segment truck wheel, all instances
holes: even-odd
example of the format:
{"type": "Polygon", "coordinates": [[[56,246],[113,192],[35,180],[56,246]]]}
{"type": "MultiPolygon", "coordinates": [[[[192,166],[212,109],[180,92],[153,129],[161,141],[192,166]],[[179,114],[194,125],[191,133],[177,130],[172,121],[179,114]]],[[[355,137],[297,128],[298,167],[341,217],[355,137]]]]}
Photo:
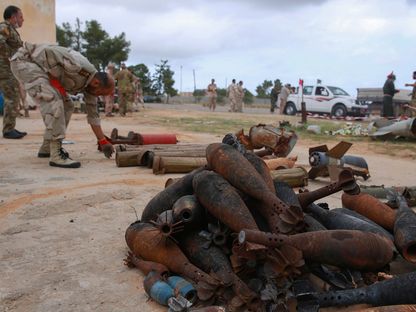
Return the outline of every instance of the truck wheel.
{"type": "Polygon", "coordinates": [[[288,102],[286,105],[284,113],[287,115],[295,115],[297,111],[296,108],[295,104],[291,102],[288,102]]]}
{"type": "Polygon", "coordinates": [[[347,113],[347,111],[346,107],[342,104],[336,104],[333,108],[331,114],[331,116],[338,117],[346,117],[347,113]]]}

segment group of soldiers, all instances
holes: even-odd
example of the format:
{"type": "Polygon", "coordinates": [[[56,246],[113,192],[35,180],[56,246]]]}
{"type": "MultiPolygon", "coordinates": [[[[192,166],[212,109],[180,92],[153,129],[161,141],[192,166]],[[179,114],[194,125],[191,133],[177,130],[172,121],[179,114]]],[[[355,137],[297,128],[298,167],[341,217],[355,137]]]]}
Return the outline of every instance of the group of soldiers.
{"type": "MultiPolygon", "coordinates": [[[[243,104],[244,94],[243,81],[239,81],[237,85],[236,79],[232,79],[232,83],[228,86],[227,91],[227,96],[229,100],[230,106],[229,112],[243,112],[243,104]]],[[[211,79],[211,83],[207,87],[206,93],[208,98],[208,104],[210,111],[215,111],[217,99],[217,86],[215,83],[215,79],[211,79]]]]}
{"type": "Polygon", "coordinates": [[[110,95],[114,93],[114,80],[108,73],[98,72],[92,64],[80,53],[68,48],[54,45],[23,43],[16,29],[22,26],[24,20],[22,10],[12,5],[6,8],[3,14],[4,20],[0,25],[0,89],[4,94],[3,137],[9,139],[22,139],[27,133],[16,130],[16,108],[19,102],[19,82],[24,90],[38,104],[45,126],[45,130],[42,143],[37,156],[41,158],[49,158],[49,166],[65,168],[77,168],[81,166],[80,162],[71,159],[68,152],[61,147],[74,107],[69,94],[83,93],[86,105],[87,119],[96,138],[100,149],[106,157],[111,157],[114,151],[112,144],[108,141],[101,128],[99,115],[97,109],[97,97],[110,95]]]}

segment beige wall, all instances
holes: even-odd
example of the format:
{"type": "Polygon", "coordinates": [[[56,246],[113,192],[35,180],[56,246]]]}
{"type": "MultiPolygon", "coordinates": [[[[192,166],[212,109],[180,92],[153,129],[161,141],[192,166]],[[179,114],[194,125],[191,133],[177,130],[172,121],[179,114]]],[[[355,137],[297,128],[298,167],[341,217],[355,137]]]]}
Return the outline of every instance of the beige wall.
{"type": "Polygon", "coordinates": [[[56,43],[55,8],[55,0],[14,0],[8,1],[0,0],[0,9],[1,13],[0,17],[3,21],[3,13],[5,8],[9,5],[14,5],[20,8],[23,12],[24,22],[22,27],[18,30],[22,40],[35,43],[56,43]]]}

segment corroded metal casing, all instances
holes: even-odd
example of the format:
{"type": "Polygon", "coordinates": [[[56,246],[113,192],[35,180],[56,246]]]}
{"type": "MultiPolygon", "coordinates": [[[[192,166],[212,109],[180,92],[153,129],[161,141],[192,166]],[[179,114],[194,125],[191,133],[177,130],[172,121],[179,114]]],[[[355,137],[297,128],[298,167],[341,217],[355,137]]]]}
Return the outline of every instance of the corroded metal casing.
{"type": "Polygon", "coordinates": [[[178,199],[174,204],[172,208],[174,222],[182,222],[186,229],[195,228],[199,228],[206,224],[206,215],[205,208],[200,204],[195,195],[185,195],[178,199]]]}
{"type": "Polygon", "coordinates": [[[198,168],[183,177],[175,183],[170,185],[153,197],[146,206],[143,211],[141,220],[144,222],[155,221],[160,213],[164,212],[163,211],[171,209],[174,203],[181,197],[185,195],[189,195],[193,194],[192,182],[194,175],[203,170],[203,168],[198,168]]]}
{"type": "Polygon", "coordinates": [[[213,245],[206,247],[206,240],[195,232],[185,236],[181,242],[181,246],[185,253],[192,262],[205,271],[214,273],[216,277],[220,280],[222,285],[232,287],[236,295],[240,297],[245,303],[250,304],[259,300],[257,294],[250,289],[233,271],[229,259],[221,250],[221,249],[213,245]]]}
{"type": "Polygon", "coordinates": [[[320,307],[337,306],[343,306],[364,303],[370,304],[374,306],[399,305],[404,304],[416,304],[416,289],[415,285],[416,277],[416,272],[413,272],[397,276],[391,279],[376,283],[364,288],[353,289],[337,291],[332,291],[320,294],[317,294],[316,298],[320,306],[320,307]]]}
{"type": "Polygon", "coordinates": [[[207,274],[189,262],[187,258],[173,241],[169,239],[165,239],[158,229],[151,224],[138,221],[132,224],[127,228],[125,236],[126,242],[133,254],[146,260],[153,261],[165,265],[169,270],[182,276],[186,276],[196,282],[202,281],[211,285],[218,285],[217,281],[207,274]]]}
{"type": "Polygon", "coordinates": [[[249,136],[252,147],[256,149],[260,148],[265,147],[269,148],[273,150],[274,154],[280,157],[286,157],[291,151],[295,145],[297,141],[297,135],[292,131],[285,131],[284,129],[280,129],[270,125],[259,124],[259,125],[251,127],[249,132],[249,136]]]}
{"type": "Polygon", "coordinates": [[[313,191],[309,192],[299,193],[298,197],[301,207],[305,210],[312,203],[317,200],[325,197],[335,193],[343,189],[347,192],[351,194],[359,194],[360,190],[353,175],[352,171],[347,169],[342,169],[339,174],[338,181],[332,183],[328,185],[313,191]]]}
{"type": "Polygon", "coordinates": [[[393,231],[396,218],[396,212],[388,206],[376,198],[368,194],[361,193],[357,195],[351,195],[344,193],[342,196],[342,202],[343,206],[347,208],[355,211],[368,218],[374,222],[380,225],[384,228],[388,230],[393,231]]]}
{"type": "Polygon", "coordinates": [[[368,232],[381,235],[393,241],[393,237],[390,232],[389,232],[382,227],[370,220],[365,217],[354,211],[349,210],[345,208],[337,208],[329,210],[324,209],[316,204],[312,204],[308,206],[308,209],[314,218],[315,218],[327,228],[331,230],[359,230],[364,232],[368,232]]]}
{"type": "Polygon", "coordinates": [[[256,170],[262,177],[271,191],[275,192],[273,181],[272,176],[271,178],[270,170],[265,162],[258,156],[252,152],[246,152],[243,156],[249,161],[256,170]]]}
{"type": "Polygon", "coordinates": [[[253,229],[258,229],[255,221],[244,202],[238,194],[234,187],[229,184],[223,177],[216,173],[211,171],[205,171],[195,175],[193,182],[195,194],[201,204],[215,217],[234,231],[237,232],[244,228],[253,229]]]}
{"type": "Polygon", "coordinates": [[[359,311],[364,312],[416,312],[416,305],[391,305],[389,306],[373,307],[365,309],[362,309],[359,311]]]}
{"type": "Polygon", "coordinates": [[[401,195],[399,198],[399,208],[396,217],[394,228],[394,241],[399,251],[405,259],[412,263],[416,263],[416,214],[408,206],[405,199],[401,195]]]}
{"type": "Polygon", "coordinates": [[[291,231],[295,228],[297,224],[303,222],[303,214],[301,210],[299,211],[298,207],[290,207],[277,197],[275,193],[270,190],[270,188],[262,177],[244,156],[232,147],[226,144],[214,143],[207,146],[207,158],[209,167],[218,173],[227,180],[230,184],[254,198],[265,203],[260,213],[267,219],[272,232],[277,232],[281,231],[286,233],[291,231]]]}
{"type": "Polygon", "coordinates": [[[249,230],[244,230],[239,233],[239,242],[249,241],[271,247],[279,247],[283,245],[290,245],[302,251],[304,258],[313,262],[324,263],[338,266],[363,270],[376,270],[382,268],[392,260],[393,254],[393,245],[391,241],[376,234],[359,231],[349,230],[338,230],[318,231],[306,233],[302,233],[288,236],[249,230]]]}
{"type": "Polygon", "coordinates": [[[148,275],[151,272],[157,272],[159,276],[165,278],[170,275],[169,274],[169,270],[166,266],[156,262],[148,261],[142,259],[134,255],[130,252],[126,260],[125,258],[125,264],[130,267],[135,267],[139,269],[144,275],[148,275]]]}

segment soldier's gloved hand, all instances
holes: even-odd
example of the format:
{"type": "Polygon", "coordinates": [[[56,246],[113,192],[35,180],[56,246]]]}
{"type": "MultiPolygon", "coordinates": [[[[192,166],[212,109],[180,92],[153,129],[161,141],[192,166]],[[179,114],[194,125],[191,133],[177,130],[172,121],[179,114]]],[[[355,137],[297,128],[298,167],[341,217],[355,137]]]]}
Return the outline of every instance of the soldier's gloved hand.
{"type": "Polygon", "coordinates": [[[106,139],[108,138],[104,138],[98,141],[99,149],[100,150],[104,153],[105,157],[110,158],[114,152],[114,148],[112,144],[106,139]]]}

